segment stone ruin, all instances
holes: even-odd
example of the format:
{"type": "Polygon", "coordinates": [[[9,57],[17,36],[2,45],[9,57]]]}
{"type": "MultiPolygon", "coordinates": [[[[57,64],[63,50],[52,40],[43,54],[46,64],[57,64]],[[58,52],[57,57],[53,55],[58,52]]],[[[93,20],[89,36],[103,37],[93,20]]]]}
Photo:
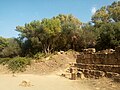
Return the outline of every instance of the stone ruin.
{"type": "Polygon", "coordinates": [[[94,48],[84,49],[83,52],[82,52],[77,56],[76,63],[72,64],[69,69],[70,77],[70,79],[74,80],[78,78],[96,78],[96,79],[101,77],[105,77],[112,78],[117,81],[120,81],[120,45],[118,48],[117,46],[115,50],[111,49],[108,49],[97,52],[96,51],[94,48]]]}
{"type": "Polygon", "coordinates": [[[117,46],[115,50],[111,49],[107,49],[102,51],[97,52],[96,53],[94,48],[92,48],[86,49],[77,56],[76,63],[74,65],[75,68],[76,66],[77,72],[75,73],[82,72],[86,78],[97,78],[104,77],[113,78],[118,81],[120,81],[120,45],[118,48],[117,46]]]}

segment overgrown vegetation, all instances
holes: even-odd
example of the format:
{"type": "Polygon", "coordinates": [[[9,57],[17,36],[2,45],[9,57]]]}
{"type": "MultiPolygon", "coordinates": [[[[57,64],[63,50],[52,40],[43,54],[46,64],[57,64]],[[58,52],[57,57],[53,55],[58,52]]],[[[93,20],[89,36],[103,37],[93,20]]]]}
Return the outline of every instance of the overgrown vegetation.
{"type": "Polygon", "coordinates": [[[106,6],[104,6],[98,10],[96,12],[92,17],[90,22],[86,23],[80,22],[77,18],[72,15],[68,15],[60,14],[50,19],[45,18],[45,19],[34,21],[27,23],[23,26],[18,26],[17,25],[16,30],[20,33],[18,38],[6,38],[0,37],[0,56],[1,58],[0,63],[5,64],[7,63],[9,68],[10,69],[14,72],[19,71],[24,71],[24,70],[26,66],[29,62],[30,61],[23,57],[30,57],[38,59],[42,58],[41,57],[54,52],[59,51],[61,50],[66,51],[70,49],[77,51],[81,51],[82,49],[90,47],[94,47],[98,50],[112,48],[114,49],[115,47],[120,45],[120,1],[116,1],[118,2],[114,2],[110,5],[106,6]],[[17,56],[22,56],[20,57],[16,57],[17,56]],[[15,57],[17,58],[13,58],[13,57],[15,57]]]}
{"type": "Polygon", "coordinates": [[[31,63],[31,59],[30,58],[20,57],[15,57],[13,58],[0,58],[0,64],[6,65],[8,68],[9,69],[14,73],[17,72],[21,72],[25,71],[26,68],[28,64],[29,66],[31,63]]]}
{"type": "Polygon", "coordinates": [[[26,66],[31,64],[30,61],[30,59],[21,57],[17,57],[15,58],[11,58],[13,59],[9,60],[8,64],[8,68],[11,70],[12,70],[13,73],[17,72],[21,72],[20,71],[22,72],[25,71],[26,66]]]}
{"type": "Polygon", "coordinates": [[[10,58],[0,58],[0,64],[5,65],[9,62],[10,58]]]}

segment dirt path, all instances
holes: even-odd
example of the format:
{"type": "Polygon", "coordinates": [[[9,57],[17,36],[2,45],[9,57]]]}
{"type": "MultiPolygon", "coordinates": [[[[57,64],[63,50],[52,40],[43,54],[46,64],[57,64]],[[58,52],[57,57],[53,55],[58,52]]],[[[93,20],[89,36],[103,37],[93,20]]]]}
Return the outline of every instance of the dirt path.
{"type": "Polygon", "coordinates": [[[0,90],[91,90],[84,84],[77,83],[80,81],[73,81],[60,76],[54,75],[46,75],[42,76],[29,74],[25,74],[17,75],[16,77],[12,77],[12,75],[8,74],[10,75],[0,75],[0,90]],[[21,82],[25,80],[28,81],[29,81],[31,85],[29,87],[25,87],[21,86],[20,85],[21,82]]]}
{"type": "Polygon", "coordinates": [[[120,83],[116,83],[110,82],[112,81],[106,78],[97,79],[93,79],[77,80],[70,80],[66,78],[56,75],[45,75],[39,76],[41,75],[25,74],[17,75],[14,77],[10,74],[1,74],[0,77],[0,90],[120,90],[120,83]],[[25,81],[30,82],[28,86],[25,86],[27,87],[21,85],[22,81],[25,81]]]}

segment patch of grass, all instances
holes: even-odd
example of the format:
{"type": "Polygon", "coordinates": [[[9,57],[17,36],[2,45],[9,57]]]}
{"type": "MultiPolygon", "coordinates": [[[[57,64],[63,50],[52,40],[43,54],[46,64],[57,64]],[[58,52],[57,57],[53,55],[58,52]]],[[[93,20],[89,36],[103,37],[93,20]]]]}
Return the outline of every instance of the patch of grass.
{"type": "Polygon", "coordinates": [[[43,58],[41,57],[45,57],[45,53],[43,53],[39,52],[35,54],[34,56],[35,60],[36,58],[37,60],[43,58]]]}
{"type": "Polygon", "coordinates": [[[34,58],[38,60],[42,58],[46,58],[51,56],[55,54],[47,53],[49,54],[47,54],[39,52],[35,54],[34,57],[34,58]]]}

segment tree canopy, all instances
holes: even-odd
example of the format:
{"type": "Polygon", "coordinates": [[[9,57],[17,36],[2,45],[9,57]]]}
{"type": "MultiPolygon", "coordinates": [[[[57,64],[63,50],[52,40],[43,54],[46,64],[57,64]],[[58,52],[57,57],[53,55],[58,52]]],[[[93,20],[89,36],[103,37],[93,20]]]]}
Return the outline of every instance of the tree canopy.
{"type": "Polygon", "coordinates": [[[115,47],[120,45],[120,1],[116,2],[114,2],[110,5],[101,7],[100,9],[96,11],[94,15],[91,17],[91,21],[87,22],[89,23],[84,23],[74,16],[70,14],[66,15],[62,14],[60,14],[51,18],[45,18],[41,20],[35,20],[22,26],[16,26],[16,31],[18,31],[20,33],[18,38],[6,38],[0,37],[0,57],[6,57],[23,56],[32,56],[39,52],[44,53],[46,54],[55,52],[56,51],[74,49],[72,50],[80,51],[84,48],[93,47],[97,48],[97,50],[100,50],[110,48],[115,48],[115,47]]]}
{"type": "Polygon", "coordinates": [[[34,21],[27,24],[24,25],[26,26],[18,26],[17,25],[16,30],[20,32],[20,38],[24,41],[23,45],[23,49],[28,42],[29,44],[25,51],[29,52],[33,54],[37,53],[38,52],[50,53],[55,51],[58,50],[64,50],[73,49],[73,48],[77,42],[75,42],[79,40],[76,40],[80,38],[81,29],[82,21],[81,23],[78,19],[71,15],[63,15],[61,14],[57,16],[50,19],[45,18],[40,21],[34,21]]]}
{"type": "Polygon", "coordinates": [[[120,37],[119,39],[120,35],[120,1],[116,2],[114,2],[110,5],[106,6],[104,6],[98,10],[96,12],[92,17],[92,22],[95,24],[93,25],[96,29],[97,32],[98,30],[97,42],[96,40],[97,44],[96,42],[96,48],[99,50],[110,48],[115,48],[115,47],[120,45],[120,37]]]}

